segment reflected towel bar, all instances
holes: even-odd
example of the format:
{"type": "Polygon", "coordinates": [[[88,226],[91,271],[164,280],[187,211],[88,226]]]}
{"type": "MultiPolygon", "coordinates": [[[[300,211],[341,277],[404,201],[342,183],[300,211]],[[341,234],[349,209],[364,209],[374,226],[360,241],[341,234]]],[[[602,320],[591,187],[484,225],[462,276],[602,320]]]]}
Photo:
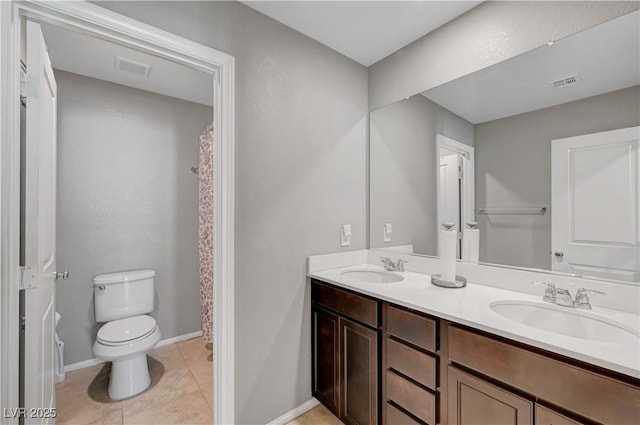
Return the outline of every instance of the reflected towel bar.
{"type": "Polygon", "coordinates": [[[478,213],[483,215],[496,214],[501,214],[524,215],[544,215],[546,211],[547,207],[530,207],[528,208],[482,208],[478,209],[478,213]]]}

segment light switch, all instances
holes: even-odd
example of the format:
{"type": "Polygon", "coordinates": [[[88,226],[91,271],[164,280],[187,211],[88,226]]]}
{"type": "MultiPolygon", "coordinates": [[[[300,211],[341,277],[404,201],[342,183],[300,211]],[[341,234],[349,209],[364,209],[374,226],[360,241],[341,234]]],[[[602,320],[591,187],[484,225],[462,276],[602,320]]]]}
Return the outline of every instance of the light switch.
{"type": "Polygon", "coordinates": [[[391,242],[392,236],[392,223],[386,223],[384,224],[383,233],[383,242],[391,242]]]}
{"type": "Polygon", "coordinates": [[[343,224],[341,230],[341,246],[343,247],[350,246],[351,244],[351,236],[352,234],[351,229],[351,225],[349,224],[343,224]]]}

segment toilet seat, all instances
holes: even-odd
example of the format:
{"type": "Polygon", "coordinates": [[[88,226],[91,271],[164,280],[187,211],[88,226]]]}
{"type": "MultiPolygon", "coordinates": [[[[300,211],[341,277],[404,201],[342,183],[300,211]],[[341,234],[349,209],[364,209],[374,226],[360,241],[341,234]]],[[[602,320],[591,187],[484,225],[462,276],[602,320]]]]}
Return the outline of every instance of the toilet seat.
{"type": "Polygon", "coordinates": [[[157,325],[156,320],[152,317],[147,315],[140,315],[112,321],[107,323],[100,328],[97,334],[97,342],[106,346],[116,346],[127,345],[141,340],[147,337],[157,330],[157,325]]]}

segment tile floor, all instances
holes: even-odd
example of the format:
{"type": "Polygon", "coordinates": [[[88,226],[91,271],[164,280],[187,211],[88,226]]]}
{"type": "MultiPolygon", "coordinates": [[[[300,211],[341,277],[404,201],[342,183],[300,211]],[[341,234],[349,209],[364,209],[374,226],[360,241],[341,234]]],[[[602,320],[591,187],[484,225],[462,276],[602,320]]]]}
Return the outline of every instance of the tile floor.
{"type": "MultiPolygon", "coordinates": [[[[212,353],[199,337],[190,340],[162,347],[151,351],[148,358],[151,380],[151,387],[138,396],[122,401],[111,401],[108,396],[107,389],[110,365],[98,365],[66,373],[66,380],[56,385],[57,411],[57,425],[80,425],[99,424],[110,425],[201,424],[212,424],[213,387],[212,378],[212,353]]],[[[343,425],[340,421],[321,404],[292,421],[286,425],[343,425]]]]}
{"type": "Polygon", "coordinates": [[[137,424],[141,425],[162,424],[212,424],[213,385],[211,345],[205,346],[201,338],[195,338],[190,340],[162,347],[151,351],[148,358],[151,378],[151,387],[138,396],[122,401],[111,401],[107,394],[107,388],[110,365],[99,365],[67,373],[66,380],[56,385],[57,411],[57,424],[62,425],[72,424],[77,425],[102,424],[113,425],[137,424]]]}
{"type": "Polygon", "coordinates": [[[319,405],[303,414],[285,425],[345,425],[341,421],[330,412],[327,408],[322,405],[319,405]]]}

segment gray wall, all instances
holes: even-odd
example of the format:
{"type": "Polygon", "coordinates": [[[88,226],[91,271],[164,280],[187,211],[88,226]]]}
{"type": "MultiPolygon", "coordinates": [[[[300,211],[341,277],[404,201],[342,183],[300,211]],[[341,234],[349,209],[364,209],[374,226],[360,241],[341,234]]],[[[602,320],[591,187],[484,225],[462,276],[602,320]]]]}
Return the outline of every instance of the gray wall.
{"type": "Polygon", "coordinates": [[[550,251],[551,247],[551,140],[640,125],[640,87],[631,88],[489,122],[475,125],[475,154],[476,208],[509,206],[516,207],[545,206],[549,209],[544,216],[523,216],[477,215],[480,231],[480,260],[486,262],[547,269],[551,267],[550,251]]]}
{"type": "Polygon", "coordinates": [[[638,9],[640,3],[629,1],[602,1],[598,2],[582,1],[554,1],[550,2],[530,1],[512,2],[491,1],[483,3],[456,19],[381,60],[369,68],[369,97],[370,111],[420,92],[424,91],[546,44],[550,40],[557,40],[638,9]]]}
{"type": "Polygon", "coordinates": [[[436,137],[438,133],[473,146],[474,142],[474,125],[420,95],[416,95],[410,99],[397,102],[370,113],[370,242],[372,249],[403,244],[413,244],[414,253],[437,255],[437,198],[436,137]],[[392,243],[383,243],[383,225],[389,222],[393,224],[392,243]]]}
{"type": "Polygon", "coordinates": [[[342,223],[351,223],[353,234],[351,249],[366,249],[367,171],[367,69],[287,27],[237,2],[100,2],[101,6],[231,54],[236,57],[236,134],[235,333],[235,386],[236,423],[241,424],[265,424],[311,398],[310,294],[305,275],[305,262],[308,255],[340,251],[339,230],[342,223]]]}
{"type": "Polygon", "coordinates": [[[95,322],[91,281],[93,275],[124,270],[148,268],[157,270],[155,312],[163,339],[200,330],[199,299],[198,210],[198,179],[188,168],[197,164],[198,156],[197,138],[212,120],[213,108],[60,71],[54,71],[58,87],[58,154],[57,235],[58,269],[70,271],[70,279],[56,285],[57,310],[63,316],[57,330],[65,343],[65,364],[93,358],[92,347],[98,326],[95,322]]]}

